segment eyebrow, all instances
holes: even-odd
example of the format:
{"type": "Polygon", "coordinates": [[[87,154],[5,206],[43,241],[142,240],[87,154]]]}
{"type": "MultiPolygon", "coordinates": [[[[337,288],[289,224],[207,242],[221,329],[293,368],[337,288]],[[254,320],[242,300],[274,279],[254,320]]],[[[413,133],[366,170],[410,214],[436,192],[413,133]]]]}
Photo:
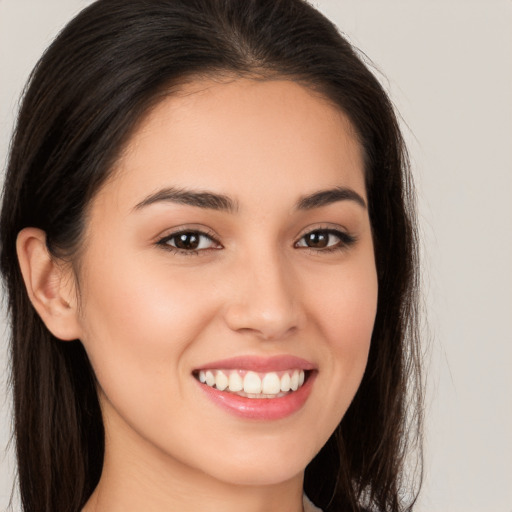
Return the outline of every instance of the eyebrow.
{"type": "Polygon", "coordinates": [[[300,210],[308,210],[321,207],[326,206],[339,201],[344,201],[346,200],[353,201],[365,209],[367,208],[366,202],[361,195],[360,195],[352,189],[344,187],[337,187],[335,188],[321,191],[302,197],[297,203],[296,208],[300,210]]]}
{"type": "MultiPolygon", "coordinates": [[[[187,205],[200,208],[220,211],[233,212],[238,211],[238,203],[226,195],[205,191],[195,191],[171,187],[162,189],[148,196],[136,205],[134,210],[139,210],[150,205],[160,202],[169,202],[187,205]]],[[[329,205],[336,202],[349,200],[353,201],[365,209],[367,208],[365,200],[356,192],[352,189],[344,187],[336,187],[336,188],[324,190],[308,195],[301,197],[296,204],[296,209],[301,210],[308,210],[329,205]]]]}
{"type": "Polygon", "coordinates": [[[150,195],[136,205],[134,210],[138,210],[158,202],[170,202],[187,205],[200,208],[222,211],[233,212],[238,210],[238,203],[227,196],[220,194],[204,191],[194,191],[170,187],[162,189],[157,192],[150,195]]]}

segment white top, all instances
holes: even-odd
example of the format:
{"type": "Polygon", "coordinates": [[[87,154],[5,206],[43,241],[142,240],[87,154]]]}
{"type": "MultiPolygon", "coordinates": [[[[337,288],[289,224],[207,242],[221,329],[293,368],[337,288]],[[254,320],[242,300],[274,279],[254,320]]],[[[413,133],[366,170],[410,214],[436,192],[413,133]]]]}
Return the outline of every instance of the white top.
{"type": "Polygon", "coordinates": [[[308,498],[304,493],[303,498],[303,506],[304,512],[322,512],[322,510],[314,505],[308,498]]]}

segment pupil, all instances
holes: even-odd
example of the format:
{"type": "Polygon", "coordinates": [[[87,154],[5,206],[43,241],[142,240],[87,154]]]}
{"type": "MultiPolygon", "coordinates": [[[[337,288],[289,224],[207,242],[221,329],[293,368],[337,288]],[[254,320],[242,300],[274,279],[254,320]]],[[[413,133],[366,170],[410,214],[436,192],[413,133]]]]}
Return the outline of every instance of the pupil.
{"type": "Polygon", "coordinates": [[[307,240],[307,245],[310,247],[319,248],[323,248],[327,246],[328,242],[328,236],[326,233],[318,232],[313,232],[308,235],[307,240]]]}
{"type": "Polygon", "coordinates": [[[192,250],[197,248],[199,244],[199,236],[194,233],[182,233],[176,237],[176,247],[181,249],[185,249],[192,250]]]}

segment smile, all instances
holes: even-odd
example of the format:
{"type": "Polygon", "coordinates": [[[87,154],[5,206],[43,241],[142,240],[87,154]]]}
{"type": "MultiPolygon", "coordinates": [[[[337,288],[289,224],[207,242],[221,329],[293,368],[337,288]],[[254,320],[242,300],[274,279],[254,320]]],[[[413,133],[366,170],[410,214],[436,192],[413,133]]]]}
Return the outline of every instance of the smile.
{"type": "Polygon", "coordinates": [[[282,355],[271,357],[241,356],[212,362],[195,369],[192,374],[200,389],[209,402],[240,418],[252,421],[257,420],[266,421],[283,419],[297,413],[305,406],[319,372],[315,364],[302,358],[289,355],[282,355]]]}
{"type": "Polygon", "coordinates": [[[237,395],[252,399],[273,398],[278,398],[295,391],[302,387],[306,378],[306,372],[302,369],[293,369],[277,372],[259,372],[236,369],[227,370],[223,369],[200,370],[195,376],[201,383],[218,390],[237,394],[237,395]]]}

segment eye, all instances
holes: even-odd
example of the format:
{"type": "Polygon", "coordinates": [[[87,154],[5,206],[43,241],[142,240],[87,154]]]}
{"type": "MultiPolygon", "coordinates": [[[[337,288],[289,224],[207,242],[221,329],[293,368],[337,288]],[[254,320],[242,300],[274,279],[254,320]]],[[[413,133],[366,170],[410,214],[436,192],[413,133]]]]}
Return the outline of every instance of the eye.
{"type": "Polygon", "coordinates": [[[185,252],[194,253],[198,251],[212,249],[219,249],[220,245],[211,235],[197,230],[185,230],[166,236],[157,242],[159,246],[162,245],[169,249],[173,249],[180,252],[185,252]]]}
{"type": "Polygon", "coordinates": [[[317,250],[329,251],[346,248],[347,247],[355,242],[355,238],[347,233],[338,230],[330,229],[318,229],[307,233],[300,238],[298,242],[296,242],[295,247],[302,248],[307,248],[317,250]]]}

